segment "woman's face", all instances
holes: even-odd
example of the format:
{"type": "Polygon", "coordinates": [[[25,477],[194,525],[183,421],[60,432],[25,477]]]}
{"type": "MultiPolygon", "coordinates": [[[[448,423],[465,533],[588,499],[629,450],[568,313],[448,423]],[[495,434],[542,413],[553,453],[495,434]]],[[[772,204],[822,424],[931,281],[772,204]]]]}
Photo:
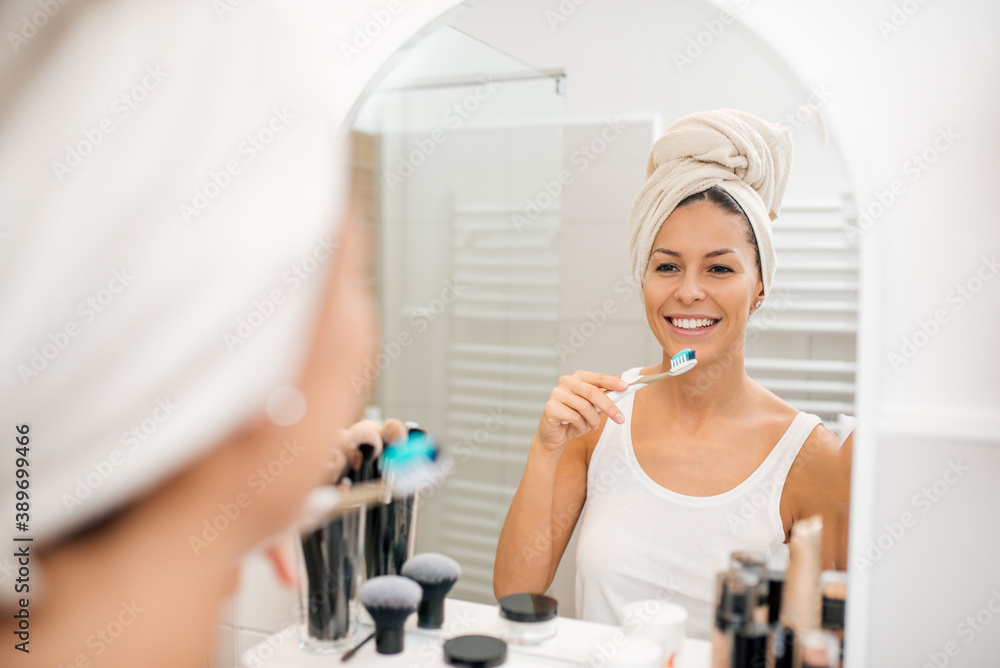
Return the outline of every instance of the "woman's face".
{"type": "Polygon", "coordinates": [[[763,298],[763,287],[757,271],[755,249],[748,238],[746,221],[740,215],[727,212],[710,201],[697,201],[674,210],[661,227],[655,239],[644,279],[643,298],[648,323],[663,349],[671,356],[686,347],[695,350],[699,361],[710,361],[726,351],[741,351],[747,320],[755,302],[763,298]]]}

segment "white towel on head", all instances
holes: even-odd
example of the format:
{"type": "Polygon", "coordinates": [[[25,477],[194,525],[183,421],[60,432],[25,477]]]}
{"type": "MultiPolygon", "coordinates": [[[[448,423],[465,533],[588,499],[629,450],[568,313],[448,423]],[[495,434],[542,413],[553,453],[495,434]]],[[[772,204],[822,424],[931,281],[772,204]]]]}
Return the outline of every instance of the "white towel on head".
{"type": "Polygon", "coordinates": [[[743,111],[723,109],[692,114],[676,120],[653,145],[647,162],[646,179],[632,205],[629,221],[629,250],[636,284],[642,284],[656,235],[666,218],[684,198],[718,185],[736,199],[747,215],[757,240],[765,294],[769,292],[775,269],[775,256],[769,223],[777,217],[789,174],[793,152],[791,135],[788,129],[743,111]]]}

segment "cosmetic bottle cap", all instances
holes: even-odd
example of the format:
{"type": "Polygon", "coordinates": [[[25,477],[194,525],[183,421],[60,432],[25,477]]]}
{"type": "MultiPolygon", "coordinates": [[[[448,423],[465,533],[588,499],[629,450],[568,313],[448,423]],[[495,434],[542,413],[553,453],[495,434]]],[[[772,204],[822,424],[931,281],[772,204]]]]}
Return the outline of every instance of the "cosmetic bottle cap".
{"type": "Polygon", "coordinates": [[[500,599],[500,615],[506,619],[517,622],[540,622],[555,618],[558,610],[558,603],[554,598],[540,594],[521,593],[508,595],[500,599]]]}
{"type": "Polygon", "coordinates": [[[812,630],[803,634],[801,644],[802,668],[831,668],[839,663],[839,642],[833,634],[825,631],[812,630]]]}
{"type": "Polygon", "coordinates": [[[716,616],[716,624],[719,629],[727,629],[739,626],[751,618],[751,609],[756,601],[754,593],[759,584],[759,579],[755,574],[741,570],[722,572],[718,577],[717,583],[716,616]]]}
{"type": "Polygon", "coordinates": [[[847,573],[843,571],[822,571],[820,578],[820,588],[822,596],[821,626],[828,629],[841,630],[845,628],[847,582],[847,573]]]}
{"type": "Polygon", "coordinates": [[[452,638],[444,643],[443,650],[446,663],[464,668],[492,668],[506,662],[507,647],[506,643],[498,638],[482,635],[468,635],[452,638]]]}
{"type": "Polygon", "coordinates": [[[731,569],[745,569],[753,571],[761,571],[766,570],[767,562],[767,558],[764,553],[751,551],[739,551],[731,553],[731,569]]]}

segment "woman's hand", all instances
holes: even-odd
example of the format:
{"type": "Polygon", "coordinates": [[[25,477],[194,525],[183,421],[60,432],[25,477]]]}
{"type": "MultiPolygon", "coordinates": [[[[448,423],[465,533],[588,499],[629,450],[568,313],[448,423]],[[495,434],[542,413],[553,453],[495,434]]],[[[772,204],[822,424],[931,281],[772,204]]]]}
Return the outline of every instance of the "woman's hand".
{"type": "Polygon", "coordinates": [[[620,424],[625,418],[604,391],[623,391],[628,384],[619,377],[580,370],[573,374],[561,377],[557,386],[551,393],[540,419],[535,441],[544,451],[554,453],[561,451],[569,441],[599,427],[601,423],[598,408],[620,424]]]}

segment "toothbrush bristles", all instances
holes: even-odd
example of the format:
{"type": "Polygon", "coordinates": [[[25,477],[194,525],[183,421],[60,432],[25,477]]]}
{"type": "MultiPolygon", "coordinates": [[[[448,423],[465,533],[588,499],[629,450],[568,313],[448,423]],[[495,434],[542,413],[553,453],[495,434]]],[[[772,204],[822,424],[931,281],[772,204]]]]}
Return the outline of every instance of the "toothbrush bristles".
{"type": "Polygon", "coordinates": [[[697,364],[695,351],[691,349],[684,349],[671,358],[671,366],[670,375],[678,375],[687,371],[697,364]]]}

